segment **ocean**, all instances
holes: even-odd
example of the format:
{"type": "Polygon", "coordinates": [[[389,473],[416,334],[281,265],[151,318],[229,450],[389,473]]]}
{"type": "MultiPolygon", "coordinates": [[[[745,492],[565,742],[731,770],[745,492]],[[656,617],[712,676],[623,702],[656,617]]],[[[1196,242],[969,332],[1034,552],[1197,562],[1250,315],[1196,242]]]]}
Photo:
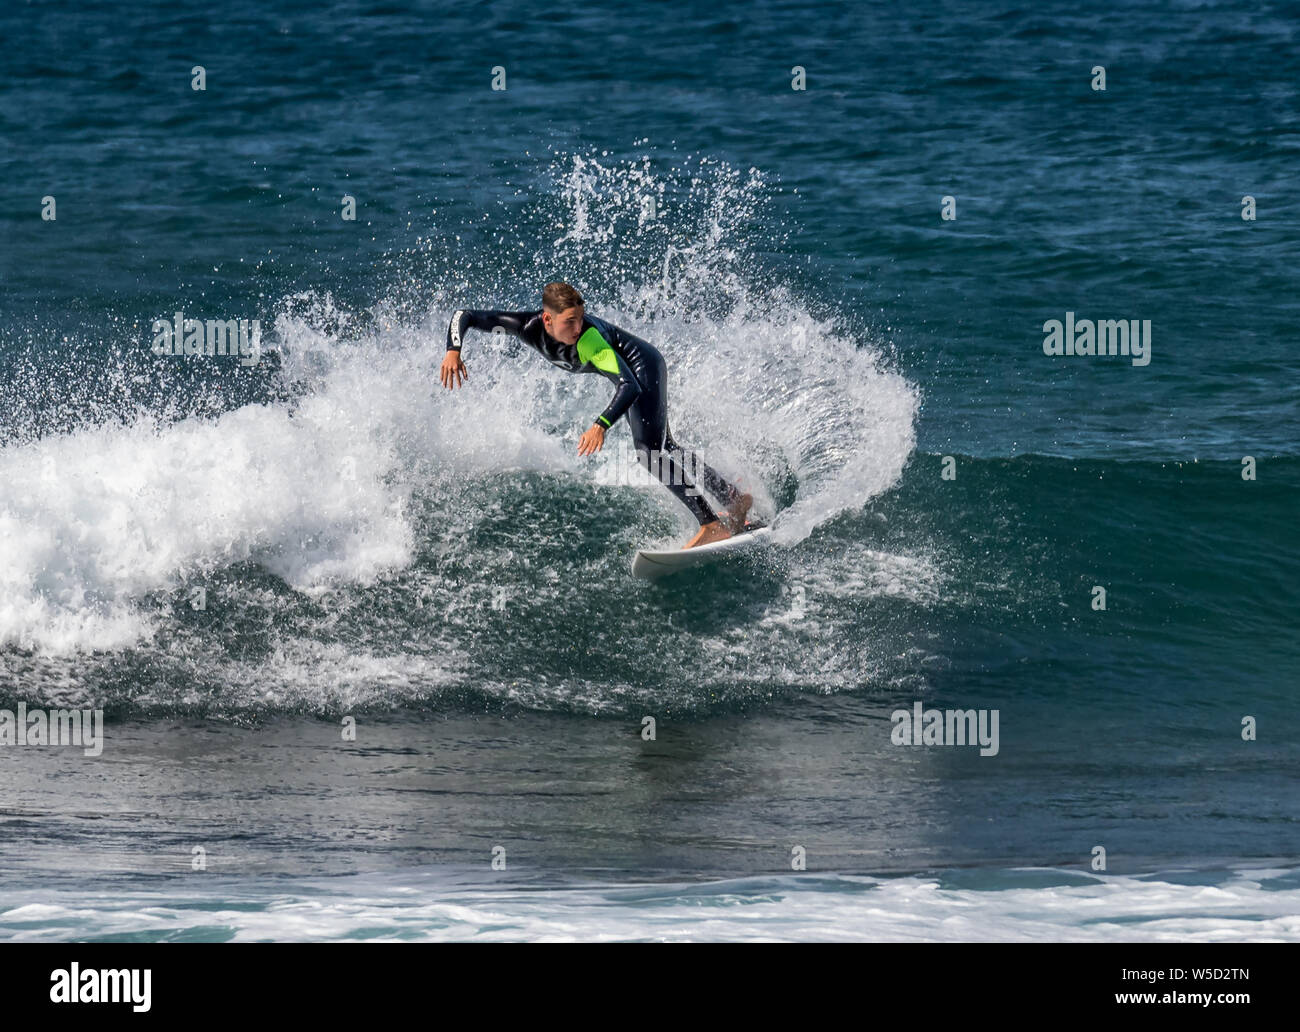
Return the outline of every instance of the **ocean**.
{"type": "Polygon", "coordinates": [[[929,9],[847,3],[625,4],[560,11],[522,4],[226,2],[91,8],[58,0],[3,8],[0,17],[0,615],[0,941],[307,940],[1300,941],[1300,290],[1300,20],[1286,4],[1001,4],[943,0],[929,9]],[[578,286],[591,312],[648,340],[666,355],[673,436],[751,492],[773,545],[652,583],[630,577],[635,550],[685,542],[695,522],[666,489],[631,468],[627,427],[616,424],[599,456],[578,458],[576,442],[612,393],[604,378],[566,375],[508,337],[469,333],[464,389],[438,386],[447,322],[456,308],[535,310],[551,279],[578,286]],[[243,351],[158,354],[161,320],[245,327],[243,351]],[[103,715],[97,744],[54,744],[27,720],[62,709],[103,715]]]}

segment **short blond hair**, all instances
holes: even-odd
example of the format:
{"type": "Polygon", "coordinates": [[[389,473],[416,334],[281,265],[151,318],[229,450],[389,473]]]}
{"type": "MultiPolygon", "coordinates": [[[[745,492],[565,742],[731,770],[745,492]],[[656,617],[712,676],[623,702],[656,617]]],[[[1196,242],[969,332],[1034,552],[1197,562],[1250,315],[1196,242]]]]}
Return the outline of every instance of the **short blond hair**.
{"type": "Polygon", "coordinates": [[[544,288],[542,297],[543,301],[543,308],[555,314],[559,314],[573,307],[584,306],[583,298],[573,286],[561,281],[556,281],[547,284],[544,288]]]}

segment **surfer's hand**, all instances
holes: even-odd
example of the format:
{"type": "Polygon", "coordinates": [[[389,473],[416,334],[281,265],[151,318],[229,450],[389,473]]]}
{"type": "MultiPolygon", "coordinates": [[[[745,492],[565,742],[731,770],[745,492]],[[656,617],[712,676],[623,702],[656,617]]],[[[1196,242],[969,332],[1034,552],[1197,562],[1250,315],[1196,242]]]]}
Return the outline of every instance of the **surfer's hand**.
{"type": "Polygon", "coordinates": [[[440,369],[440,378],[442,385],[449,389],[462,384],[468,377],[468,372],[460,356],[460,352],[456,350],[449,350],[445,356],[440,369]]]}
{"type": "Polygon", "coordinates": [[[579,456],[591,454],[602,449],[605,435],[605,428],[598,424],[594,424],[591,428],[584,433],[580,439],[578,446],[578,452],[579,456]]]}

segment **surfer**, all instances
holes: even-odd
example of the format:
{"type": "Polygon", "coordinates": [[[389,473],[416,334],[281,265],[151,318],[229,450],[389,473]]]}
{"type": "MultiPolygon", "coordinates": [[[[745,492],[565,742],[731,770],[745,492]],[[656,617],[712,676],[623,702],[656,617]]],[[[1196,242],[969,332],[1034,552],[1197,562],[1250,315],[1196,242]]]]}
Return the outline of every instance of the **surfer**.
{"type": "Polygon", "coordinates": [[[592,454],[602,449],[606,432],[621,416],[626,416],[640,464],[666,486],[696,516],[700,530],[683,548],[688,548],[727,538],[743,529],[753,497],[726,481],[714,469],[697,459],[693,464],[672,437],[667,422],[667,368],[662,354],[647,342],[611,324],[586,314],[583,298],[575,288],[564,282],[551,282],[542,290],[543,309],[531,312],[459,310],[452,315],[447,334],[447,351],[440,370],[441,383],[449,390],[462,384],[468,375],[460,354],[465,331],[470,328],[490,332],[505,332],[520,338],[553,364],[571,373],[600,373],[615,384],[614,398],[578,441],[578,455],[592,454]],[[720,515],[711,508],[685,472],[689,465],[698,470],[703,485],[727,507],[720,515]]]}

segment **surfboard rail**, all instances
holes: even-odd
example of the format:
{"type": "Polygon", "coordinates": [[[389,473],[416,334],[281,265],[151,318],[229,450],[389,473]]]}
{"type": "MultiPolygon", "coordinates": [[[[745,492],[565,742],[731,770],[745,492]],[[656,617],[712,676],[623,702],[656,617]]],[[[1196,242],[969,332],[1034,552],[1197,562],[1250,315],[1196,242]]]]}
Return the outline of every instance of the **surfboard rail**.
{"type": "Polygon", "coordinates": [[[747,528],[737,535],[718,541],[688,549],[647,550],[643,549],[637,551],[632,562],[632,575],[642,579],[655,579],[744,552],[768,543],[771,533],[771,527],[759,524],[747,528]]]}

